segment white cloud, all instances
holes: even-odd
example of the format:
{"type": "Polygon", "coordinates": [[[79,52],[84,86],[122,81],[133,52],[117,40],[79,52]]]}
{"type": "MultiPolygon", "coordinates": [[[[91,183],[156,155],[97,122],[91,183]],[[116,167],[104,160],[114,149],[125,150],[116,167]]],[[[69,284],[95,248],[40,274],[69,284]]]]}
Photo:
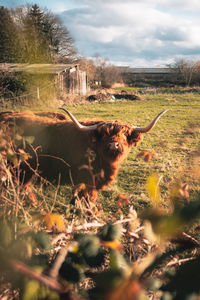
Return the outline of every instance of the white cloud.
{"type": "MultiPolygon", "coordinates": [[[[139,4],[143,3],[145,5],[153,7],[163,6],[168,7],[181,9],[194,10],[200,10],[200,4],[199,0],[123,0],[123,3],[130,4],[128,5],[140,3],[139,4]]],[[[90,0],[84,0],[80,1],[90,6],[94,4],[100,5],[113,4],[116,6],[122,3],[122,1],[120,0],[108,0],[105,2],[101,0],[94,0],[96,1],[90,0]]],[[[72,2],[76,2],[78,0],[72,0],[72,2]]]]}
{"type": "Polygon", "coordinates": [[[116,63],[122,62],[126,64],[143,65],[163,65],[172,61],[178,57],[183,56],[193,56],[198,57],[198,53],[200,46],[200,22],[198,14],[193,9],[200,9],[200,2],[193,0],[190,1],[186,0],[143,0],[129,1],[131,0],[118,1],[110,0],[105,3],[99,0],[95,1],[85,0],[84,3],[87,4],[87,9],[81,9],[70,11],[63,14],[69,22],[69,29],[74,35],[81,52],[90,56],[98,52],[99,54],[108,58],[116,63]],[[189,7],[188,11],[185,10],[189,7]]]}

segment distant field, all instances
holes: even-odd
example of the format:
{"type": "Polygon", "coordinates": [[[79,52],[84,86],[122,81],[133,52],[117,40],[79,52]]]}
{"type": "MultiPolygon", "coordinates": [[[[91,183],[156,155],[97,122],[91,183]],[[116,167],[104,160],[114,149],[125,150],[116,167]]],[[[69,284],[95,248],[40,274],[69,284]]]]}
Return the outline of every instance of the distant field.
{"type": "Polygon", "coordinates": [[[119,91],[123,90],[129,92],[133,92],[144,88],[140,87],[131,87],[125,86],[123,87],[119,87],[113,88],[117,91],[119,91]]]}

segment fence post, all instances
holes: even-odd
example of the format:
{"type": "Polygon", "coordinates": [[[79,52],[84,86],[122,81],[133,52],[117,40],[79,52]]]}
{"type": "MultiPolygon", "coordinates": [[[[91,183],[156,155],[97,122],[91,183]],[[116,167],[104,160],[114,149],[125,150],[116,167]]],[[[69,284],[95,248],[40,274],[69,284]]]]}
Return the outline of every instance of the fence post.
{"type": "Polygon", "coordinates": [[[39,87],[37,87],[37,97],[38,101],[40,98],[40,94],[39,87]]]}

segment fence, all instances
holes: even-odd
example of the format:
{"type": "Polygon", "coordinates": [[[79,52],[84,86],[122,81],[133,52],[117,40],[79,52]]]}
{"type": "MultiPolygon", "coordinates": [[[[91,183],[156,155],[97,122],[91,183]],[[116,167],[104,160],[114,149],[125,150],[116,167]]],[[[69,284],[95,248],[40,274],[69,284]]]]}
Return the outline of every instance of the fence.
{"type": "Polygon", "coordinates": [[[55,93],[55,84],[54,83],[50,84],[47,84],[49,85],[39,87],[39,86],[34,89],[36,90],[29,93],[18,96],[8,97],[1,97],[0,95],[0,105],[3,105],[10,104],[14,106],[19,105],[25,106],[27,105],[31,105],[35,104],[39,102],[45,102],[43,103],[49,102],[47,98],[51,98],[51,92],[55,93]]]}

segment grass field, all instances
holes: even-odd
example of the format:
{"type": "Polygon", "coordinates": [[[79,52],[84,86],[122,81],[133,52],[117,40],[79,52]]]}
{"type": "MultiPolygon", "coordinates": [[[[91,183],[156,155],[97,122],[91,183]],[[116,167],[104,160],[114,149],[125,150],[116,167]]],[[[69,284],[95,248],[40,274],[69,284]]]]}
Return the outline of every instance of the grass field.
{"type": "Polygon", "coordinates": [[[199,139],[200,137],[200,100],[199,96],[188,94],[185,95],[152,95],[146,96],[144,101],[119,101],[114,103],[94,104],[71,106],[66,107],[79,119],[90,118],[94,118],[106,120],[116,120],[128,122],[135,125],[142,126],[147,125],[161,110],[170,109],[160,120],[154,129],[149,133],[145,135],[143,140],[137,148],[133,148],[127,159],[122,165],[119,172],[116,183],[103,192],[101,197],[104,208],[109,211],[114,204],[114,200],[117,193],[125,193],[130,195],[131,202],[135,208],[141,208],[149,202],[145,187],[145,182],[150,173],[157,173],[160,177],[161,192],[163,196],[163,202],[167,197],[172,184],[178,181],[190,184],[191,193],[195,193],[199,188],[196,181],[194,181],[188,170],[193,162],[194,158],[193,154],[200,149],[199,139]],[[143,151],[155,151],[158,155],[158,159],[145,162],[143,158],[136,156],[143,151]]]}
{"type": "MultiPolygon", "coordinates": [[[[197,152],[200,150],[200,99],[199,95],[191,94],[180,95],[160,94],[156,95],[146,95],[144,101],[117,101],[113,103],[94,103],[71,105],[66,106],[79,120],[89,118],[107,120],[117,120],[139,126],[145,126],[160,112],[166,109],[169,110],[159,121],[155,128],[149,133],[145,135],[143,140],[137,148],[132,148],[128,158],[122,163],[116,182],[101,193],[100,198],[107,215],[116,210],[115,199],[118,193],[127,194],[130,198],[130,203],[137,209],[141,209],[149,204],[149,199],[145,188],[146,180],[151,173],[157,173],[160,179],[161,192],[164,206],[167,206],[167,198],[170,192],[172,185],[178,182],[189,184],[191,196],[199,190],[198,181],[194,180],[191,171],[193,163],[198,164],[197,152]],[[158,158],[145,162],[143,157],[137,155],[142,152],[151,152],[156,151],[158,158]]],[[[61,203],[66,203],[69,196],[69,188],[61,187],[56,196],[61,203]]],[[[33,110],[47,110],[47,108],[32,107],[33,110]]],[[[26,108],[20,107],[16,109],[28,110],[26,108]]],[[[54,206],[60,210],[59,205],[54,206]]],[[[52,190],[49,195],[51,199],[52,190]]]]}
{"type": "MultiPolygon", "coordinates": [[[[126,232],[122,240],[124,252],[131,262],[141,258],[149,252],[156,261],[157,255],[168,249],[168,242],[162,249],[166,234],[173,237],[177,232],[175,226],[179,226],[180,216],[176,210],[174,217],[169,198],[175,199],[175,195],[171,195],[173,186],[178,186],[182,197],[186,201],[198,199],[200,190],[200,100],[199,96],[194,94],[176,95],[158,95],[147,95],[143,101],[117,101],[113,103],[81,103],[77,105],[66,105],[68,109],[80,120],[90,118],[108,120],[117,120],[139,126],[145,126],[160,112],[167,109],[169,110],[159,121],[155,128],[149,133],[145,135],[143,140],[137,148],[133,148],[128,157],[122,164],[116,181],[99,195],[105,214],[85,214],[85,210],[78,209],[72,214],[72,208],[68,204],[71,199],[71,188],[66,186],[59,187],[36,185],[32,187],[28,197],[20,186],[12,184],[12,179],[10,180],[11,184],[0,193],[1,220],[14,216],[14,232],[18,234],[17,247],[18,251],[23,256],[26,251],[31,255],[29,250],[35,247],[29,240],[36,235],[38,240],[37,231],[45,230],[44,224],[40,225],[41,220],[50,213],[56,213],[53,217],[57,218],[57,228],[63,216],[66,224],[62,229],[65,237],[59,246],[54,248],[54,252],[58,254],[61,245],[74,241],[70,230],[79,226],[88,233],[90,246],[91,242],[90,233],[97,233],[96,227],[88,230],[83,226],[95,221],[105,224],[116,221],[121,216],[115,213],[118,208],[115,200],[119,194],[125,194],[129,200],[122,209],[121,217],[126,218],[128,211],[131,206],[139,212],[148,211],[143,209],[152,205],[146,187],[146,181],[151,175],[156,173],[159,180],[161,199],[159,206],[162,210],[152,210],[150,220],[155,227],[160,222],[160,227],[157,234],[162,236],[164,227],[163,241],[157,240],[158,247],[154,247],[152,242],[145,243],[141,232],[139,237],[134,239],[126,232]],[[156,153],[155,157],[145,162],[144,156],[138,156],[141,152],[156,153]],[[35,198],[37,201],[33,207],[35,198]],[[31,235],[27,234],[31,229],[31,235]],[[167,212],[172,212],[172,216],[167,212]],[[26,223],[27,227],[22,223],[26,223]]],[[[4,255],[4,245],[13,257],[16,255],[16,249],[15,240],[13,244],[7,237],[8,228],[6,223],[1,221],[2,230],[0,232],[1,239],[0,244],[0,252],[4,255]]],[[[187,234],[188,241],[194,243],[193,247],[199,247],[200,234],[189,225],[189,234],[194,233],[194,238],[187,234]]],[[[184,224],[195,216],[196,208],[190,206],[182,221],[184,224]]],[[[118,256],[112,258],[111,270],[116,271],[116,267],[121,268],[120,257],[118,267],[118,256]]],[[[48,246],[45,241],[48,235],[43,233],[39,240],[44,247],[48,246]]],[[[165,272],[165,266],[161,266],[162,270],[158,272],[157,265],[153,270],[156,276],[165,272]]],[[[135,229],[140,226],[140,222],[136,217],[133,222],[135,229]]],[[[80,290],[87,289],[88,283],[87,279],[85,285],[79,286],[80,290]]],[[[174,262],[175,255],[167,254],[168,259],[174,262]]],[[[0,298],[7,287],[1,287],[0,281],[0,298]]],[[[47,110],[47,108],[32,107],[31,110],[47,110]]],[[[54,230],[48,232],[54,242],[57,237],[51,236],[54,230]]],[[[2,256],[1,263],[7,260],[7,256],[2,256]]],[[[18,110],[27,110],[27,107],[17,107],[18,110]]],[[[16,262],[12,262],[12,266],[16,270],[16,262]]],[[[141,281],[147,291],[148,285],[141,281]]],[[[122,275],[123,279],[127,284],[127,278],[122,275]]],[[[196,200],[199,214],[200,207],[196,200]]],[[[199,274],[199,269],[196,269],[195,274],[199,274]]],[[[189,282],[185,280],[184,287],[189,282]]],[[[114,247],[118,245],[115,240],[114,247]]],[[[25,269],[22,273],[27,274],[25,269]]],[[[198,254],[198,251],[192,253],[198,254]]]]}

